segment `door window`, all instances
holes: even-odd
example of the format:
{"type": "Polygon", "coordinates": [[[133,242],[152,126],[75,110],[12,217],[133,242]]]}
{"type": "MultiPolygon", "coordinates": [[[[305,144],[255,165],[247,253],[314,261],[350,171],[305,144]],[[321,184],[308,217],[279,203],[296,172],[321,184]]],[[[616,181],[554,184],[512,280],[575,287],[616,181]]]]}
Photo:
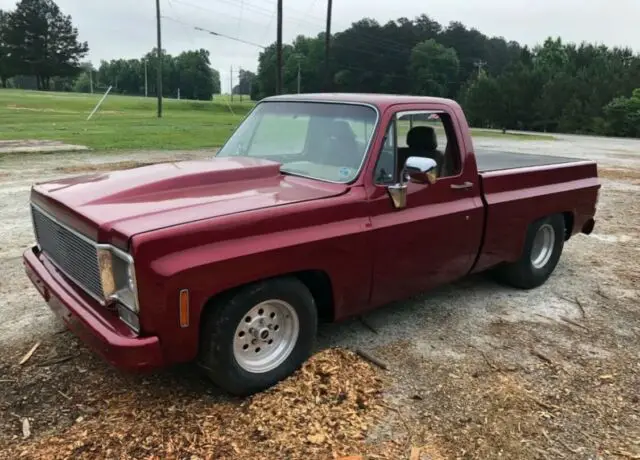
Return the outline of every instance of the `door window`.
{"type": "Polygon", "coordinates": [[[448,113],[440,111],[413,111],[398,113],[390,124],[375,172],[376,184],[388,184],[397,182],[399,173],[409,157],[414,156],[430,158],[435,160],[438,166],[438,179],[454,176],[460,174],[460,156],[452,120],[448,113]]]}

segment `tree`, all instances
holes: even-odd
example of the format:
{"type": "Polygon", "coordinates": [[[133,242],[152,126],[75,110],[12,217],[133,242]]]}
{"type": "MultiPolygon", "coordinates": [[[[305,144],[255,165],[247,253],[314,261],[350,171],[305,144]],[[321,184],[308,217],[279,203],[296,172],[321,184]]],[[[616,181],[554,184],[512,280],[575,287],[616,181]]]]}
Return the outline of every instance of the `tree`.
{"type": "Polygon", "coordinates": [[[200,50],[184,52],[176,58],[175,63],[179,77],[179,85],[181,96],[188,99],[203,100],[212,100],[213,94],[216,89],[214,85],[214,81],[212,71],[210,67],[209,51],[200,48],[200,50]]]}
{"type": "MultiPolygon", "coordinates": [[[[511,129],[597,133],[602,134],[614,129],[607,122],[604,108],[616,98],[627,97],[636,88],[640,87],[640,56],[627,48],[610,48],[601,45],[564,43],[560,38],[550,38],[532,49],[501,37],[489,37],[454,20],[446,27],[423,15],[412,20],[404,17],[382,24],[365,17],[334,36],[330,64],[333,89],[344,92],[407,93],[442,95],[460,100],[468,109],[468,115],[474,124],[511,129]],[[438,60],[440,53],[447,57],[438,60]]],[[[297,68],[300,61],[303,92],[322,90],[324,43],[323,34],[313,37],[298,36],[291,44],[284,47],[284,91],[290,93],[297,90],[297,68]]],[[[253,92],[257,98],[273,94],[275,87],[275,49],[272,44],[261,53],[253,92]]]]}
{"type": "MultiPolygon", "coordinates": [[[[277,68],[276,61],[276,47],[274,43],[262,51],[259,56],[259,77],[257,80],[259,98],[274,95],[276,91],[276,72],[277,68]]],[[[291,54],[293,49],[292,45],[283,45],[282,51],[283,61],[285,63],[291,54]]],[[[283,86],[283,92],[289,92],[286,83],[283,86]]]]}
{"type": "Polygon", "coordinates": [[[73,27],[71,17],[63,15],[57,5],[51,0],[21,0],[17,5],[16,10],[9,14],[5,37],[5,41],[10,54],[9,62],[14,75],[32,75],[36,77],[38,89],[49,89],[51,78],[55,76],[65,77],[78,75],[80,59],[88,53],[88,46],[86,42],[78,42],[78,30],[73,27]]]}
{"type": "Polygon", "coordinates": [[[233,90],[234,94],[238,94],[245,95],[247,94],[251,95],[253,90],[253,86],[256,85],[256,74],[250,71],[240,69],[239,74],[239,84],[234,87],[233,90]]]}
{"type": "Polygon", "coordinates": [[[444,97],[450,94],[449,88],[456,84],[460,67],[460,62],[454,49],[446,47],[438,43],[434,39],[430,39],[416,45],[411,52],[410,63],[410,73],[414,82],[413,87],[414,92],[418,94],[444,97]]]}
{"type": "MultiPolygon", "coordinates": [[[[521,48],[516,42],[508,42],[500,37],[489,38],[474,29],[470,30],[458,23],[453,23],[445,29],[436,21],[423,14],[415,19],[402,18],[382,24],[372,19],[364,18],[354,23],[348,29],[333,35],[330,68],[334,90],[346,92],[368,92],[409,93],[413,91],[414,75],[410,74],[411,53],[416,45],[429,39],[455,49],[461,63],[459,76],[446,87],[451,97],[460,97],[460,87],[471,77],[476,75],[476,64],[481,60],[489,71],[499,73],[512,62],[519,59],[521,48]]],[[[315,37],[298,36],[293,42],[289,51],[285,45],[285,65],[284,92],[295,92],[297,88],[297,62],[301,62],[302,89],[305,93],[322,90],[324,43],[323,33],[315,37]]],[[[275,49],[270,45],[260,56],[257,78],[259,88],[258,96],[263,97],[272,94],[274,90],[274,70],[275,49]]]]}
{"type": "Polygon", "coordinates": [[[12,71],[10,59],[9,48],[6,42],[6,36],[8,32],[8,26],[9,14],[1,9],[0,12],[0,83],[4,89],[7,87],[8,79],[14,75],[12,71]]]}
{"type": "Polygon", "coordinates": [[[81,72],[77,79],[73,83],[72,91],[76,92],[85,93],[90,93],[93,88],[92,82],[95,74],[96,74],[96,70],[91,62],[84,62],[80,64],[81,72]]]}
{"type": "Polygon", "coordinates": [[[464,90],[462,94],[462,103],[467,117],[473,126],[489,128],[503,128],[503,126],[497,126],[501,120],[501,113],[504,109],[504,95],[496,78],[489,76],[486,72],[481,71],[477,79],[473,80],[464,90]]]}
{"type": "Polygon", "coordinates": [[[217,94],[221,93],[221,80],[219,71],[213,68],[211,68],[213,87],[213,94],[217,94]]]}
{"type": "MultiPolygon", "coordinates": [[[[203,49],[198,50],[186,51],[175,57],[163,52],[163,94],[168,97],[177,97],[179,90],[181,98],[190,99],[211,100],[214,93],[220,93],[220,76],[218,72],[210,67],[209,52],[203,49]]],[[[145,95],[145,67],[147,75],[148,94],[152,95],[156,93],[156,71],[158,64],[156,49],[154,49],[140,59],[118,59],[107,62],[102,60],[96,76],[96,83],[98,87],[103,88],[113,86],[113,92],[121,94],[138,95],[145,95]]],[[[76,90],[81,90],[86,87],[87,82],[85,77],[81,75],[77,82],[76,90]]]]}
{"type": "Polygon", "coordinates": [[[604,107],[604,113],[606,117],[605,121],[607,125],[607,134],[619,136],[640,137],[640,88],[634,90],[631,97],[617,97],[604,107]]]}

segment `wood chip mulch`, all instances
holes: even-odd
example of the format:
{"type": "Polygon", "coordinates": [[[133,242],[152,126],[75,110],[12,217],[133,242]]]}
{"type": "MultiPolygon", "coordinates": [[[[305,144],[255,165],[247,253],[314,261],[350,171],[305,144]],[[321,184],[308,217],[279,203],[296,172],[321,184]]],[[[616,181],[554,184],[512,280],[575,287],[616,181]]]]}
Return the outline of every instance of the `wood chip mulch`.
{"type": "Polygon", "coordinates": [[[191,459],[248,458],[339,458],[365,451],[378,453],[366,458],[400,458],[391,452],[397,445],[380,443],[377,447],[366,444],[366,432],[384,416],[386,410],[382,400],[383,382],[374,368],[351,351],[330,348],[315,355],[293,376],[267,391],[241,401],[230,399],[212,402],[205,396],[185,399],[145,398],[143,393],[135,391],[120,392],[112,396],[106,395],[99,412],[78,418],[70,427],[10,444],[6,450],[0,448],[0,458],[56,459],[71,458],[78,459],[109,458],[125,459],[142,458],[148,459],[183,458],[191,459]]]}

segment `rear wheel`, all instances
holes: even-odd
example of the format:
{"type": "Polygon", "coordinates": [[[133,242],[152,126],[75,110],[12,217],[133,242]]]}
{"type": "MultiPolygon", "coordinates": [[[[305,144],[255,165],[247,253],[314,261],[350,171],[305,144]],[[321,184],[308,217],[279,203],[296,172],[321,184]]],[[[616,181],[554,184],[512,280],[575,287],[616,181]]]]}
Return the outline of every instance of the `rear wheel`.
{"type": "Polygon", "coordinates": [[[519,260],[513,263],[506,264],[498,268],[496,272],[500,280],[512,286],[523,289],[532,289],[545,283],[556,267],[563,249],[565,232],[563,215],[552,215],[539,220],[531,224],[528,229],[522,254],[519,260]]]}
{"type": "Polygon", "coordinates": [[[244,287],[217,305],[210,305],[211,310],[204,316],[203,321],[199,361],[210,379],[228,392],[238,395],[248,395],[268,388],[293,373],[311,354],[317,327],[317,315],[314,300],[307,287],[295,278],[281,278],[258,283],[244,287]]]}

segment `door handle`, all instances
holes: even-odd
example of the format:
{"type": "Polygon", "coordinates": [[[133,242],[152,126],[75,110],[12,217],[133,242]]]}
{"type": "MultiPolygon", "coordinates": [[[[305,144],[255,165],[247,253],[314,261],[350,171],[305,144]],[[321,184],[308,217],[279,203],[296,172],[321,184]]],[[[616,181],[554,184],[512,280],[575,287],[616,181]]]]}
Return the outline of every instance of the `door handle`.
{"type": "Polygon", "coordinates": [[[471,182],[466,182],[462,184],[451,184],[451,189],[458,190],[465,190],[470,189],[472,188],[474,184],[471,182]]]}

